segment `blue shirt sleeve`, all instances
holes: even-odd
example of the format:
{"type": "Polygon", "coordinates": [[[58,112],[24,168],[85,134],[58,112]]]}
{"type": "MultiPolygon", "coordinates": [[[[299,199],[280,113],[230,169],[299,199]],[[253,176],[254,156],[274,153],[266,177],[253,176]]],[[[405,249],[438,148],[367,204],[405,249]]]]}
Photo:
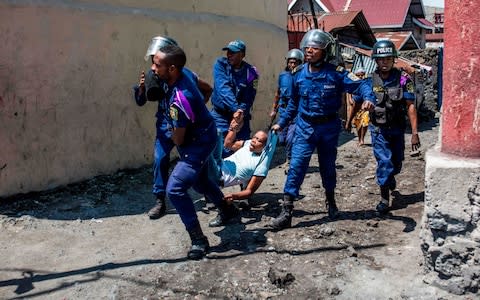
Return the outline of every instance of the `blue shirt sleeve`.
{"type": "Polygon", "coordinates": [[[358,78],[355,74],[345,71],[343,75],[343,82],[344,90],[349,93],[353,94],[358,95],[355,100],[360,100],[360,102],[369,101],[376,105],[376,98],[373,92],[372,82],[371,78],[363,79],[358,78]]]}
{"type": "Polygon", "coordinates": [[[212,103],[218,106],[224,106],[219,108],[233,112],[237,111],[239,108],[236,98],[234,89],[235,89],[232,79],[231,75],[229,73],[228,66],[220,61],[222,60],[217,60],[214,66],[213,75],[214,84],[214,88],[218,90],[218,94],[220,98],[220,103],[212,103]]]}
{"type": "Polygon", "coordinates": [[[171,105],[170,103],[169,113],[171,121],[173,127],[178,128],[185,128],[191,123],[189,119],[188,119],[186,115],[179,107],[172,103],[171,105]]]}
{"type": "Polygon", "coordinates": [[[138,106],[143,106],[147,101],[145,93],[142,93],[140,96],[140,89],[138,85],[134,85],[136,86],[133,86],[134,98],[138,106]]]}
{"type": "Polygon", "coordinates": [[[290,84],[290,88],[289,88],[291,92],[290,94],[286,99],[287,103],[287,107],[283,112],[280,117],[280,119],[278,123],[279,125],[282,129],[286,127],[289,122],[293,120],[297,113],[298,109],[298,104],[299,98],[298,93],[298,89],[295,83],[297,77],[299,73],[292,75],[292,79],[289,84],[290,84]]]}
{"type": "Polygon", "coordinates": [[[240,97],[237,100],[238,104],[238,108],[249,114],[251,108],[255,99],[257,91],[258,79],[258,74],[255,68],[247,64],[246,69],[246,79],[244,88],[241,85],[240,89],[243,89],[237,97],[240,97]]]}

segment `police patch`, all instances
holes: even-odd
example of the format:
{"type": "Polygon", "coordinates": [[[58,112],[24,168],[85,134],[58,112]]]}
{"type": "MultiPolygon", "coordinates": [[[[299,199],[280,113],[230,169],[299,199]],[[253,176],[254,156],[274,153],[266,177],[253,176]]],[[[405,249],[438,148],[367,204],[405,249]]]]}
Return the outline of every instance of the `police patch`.
{"type": "Polygon", "coordinates": [[[383,92],[385,91],[383,87],[381,86],[374,86],[373,89],[374,92],[383,92]]]}
{"type": "Polygon", "coordinates": [[[338,72],[342,72],[346,69],[345,68],[341,66],[337,66],[336,71],[338,72]]]}
{"type": "Polygon", "coordinates": [[[354,73],[350,72],[348,75],[348,78],[353,81],[358,81],[362,79],[360,78],[356,75],[354,73]]]}
{"type": "Polygon", "coordinates": [[[406,88],[409,93],[414,93],[414,86],[412,82],[408,82],[406,85],[406,88]]]}
{"type": "Polygon", "coordinates": [[[253,87],[256,91],[258,87],[258,79],[255,79],[253,82],[253,87]]]}
{"type": "Polygon", "coordinates": [[[170,106],[170,111],[169,111],[171,119],[175,121],[179,120],[178,119],[178,110],[175,106],[171,105],[173,106],[170,106]]]}

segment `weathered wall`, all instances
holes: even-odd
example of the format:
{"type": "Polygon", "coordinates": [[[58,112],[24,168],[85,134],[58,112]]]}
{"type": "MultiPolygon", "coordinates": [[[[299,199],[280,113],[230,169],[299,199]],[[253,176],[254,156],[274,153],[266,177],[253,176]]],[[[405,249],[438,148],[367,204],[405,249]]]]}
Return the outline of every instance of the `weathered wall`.
{"type": "Polygon", "coordinates": [[[480,84],[480,43],[470,41],[477,40],[480,29],[477,12],[480,7],[479,1],[467,0],[468,1],[452,0],[445,8],[445,29],[444,76],[442,115],[443,126],[441,134],[442,141],[441,152],[474,158],[480,158],[480,97],[477,89],[480,84]]]}
{"type": "Polygon", "coordinates": [[[476,37],[480,28],[476,14],[480,5],[477,1],[450,0],[445,11],[445,50],[443,76],[443,96],[440,144],[426,153],[425,204],[421,230],[422,248],[425,258],[425,266],[427,270],[426,281],[459,295],[479,292],[480,284],[480,115],[480,99],[478,95],[479,48],[478,44],[469,42],[476,37]]]}
{"type": "Polygon", "coordinates": [[[422,248],[425,258],[425,266],[428,271],[424,281],[438,286],[454,294],[477,293],[480,287],[480,229],[479,225],[480,217],[480,159],[460,158],[456,156],[440,153],[438,147],[428,151],[426,155],[426,170],[425,207],[423,215],[421,232],[422,248]]]}
{"type": "Polygon", "coordinates": [[[135,167],[151,162],[154,134],[154,115],[157,107],[151,103],[141,108],[136,106],[132,98],[131,87],[138,79],[139,72],[150,66],[142,59],[152,35],[168,35],[174,37],[185,50],[188,57],[187,65],[201,77],[211,82],[211,70],[216,57],[223,55],[221,48],[231,39],[242,38],[247,44],[246,60],[257,66],[261,75],[253,119],[253,128],[261,128],[267,124],[266,117],[274,92],[277,75],[282,68],[284,53],[289,49],[285,29],[286,1],[268,0],[223,0],[193,0],[173,1],[165,0],[135,1],[131,0],[115,1],[62,1],[58,0],[30,1],[11,1],[0,1],[0,148],[0,197],[29,191],[42,190],[124,168],[135,167]]]}

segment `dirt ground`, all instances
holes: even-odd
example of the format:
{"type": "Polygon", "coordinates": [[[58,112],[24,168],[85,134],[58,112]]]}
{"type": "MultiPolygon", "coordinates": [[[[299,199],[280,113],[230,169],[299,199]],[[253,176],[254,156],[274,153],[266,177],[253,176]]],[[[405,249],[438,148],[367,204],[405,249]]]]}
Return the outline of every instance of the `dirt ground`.
{"type": "MultiPolygon", "coordinates": [[[[88,181],[49,191],[3,199],[0,204],[0,299],[333,299],[474,299],[470,296],[453,296],[423,282],[423,261],[418,237],[424,197],[424,152],[436,143],[438,133],[437,120],[420,125],[422,145],[420,156],[413,156],[407,151],[403,171],[398,177],[398,188],[393,193],[393,210],[385,217],[377,217],[373,210],[380,195],[375,182],[375,163],[370,145],[358,148],[354,134],[342,133],[337,162],[338,182],[336,195],[341,214],[337,221],[327,219],[316,154],[312,158],[309,170],[301,190],[301,198],[296,202],[292,229],[275,232],[268,230],[267,223],[278,214],[285,178],[281,155],[282,147],[278,148],[270,173],[258,192],[251,200],[251,210],[242,210],[240,223],[218,228],[209,228],[206,223],[216,214],[206,209],[202,198],[194,194],[200,221],[212,247],[208,257],[200,261],[189,261],[185,257],[191,243],[178,216],[171,206],[166,216],[158,220],[149,220],[145,213],[154,203],[150,193],[152,177],[150,167],[122,171],[110,176],[99,176],[88,181]]],[[[406,135],[407,149],[411,138],[406,135]]]]}

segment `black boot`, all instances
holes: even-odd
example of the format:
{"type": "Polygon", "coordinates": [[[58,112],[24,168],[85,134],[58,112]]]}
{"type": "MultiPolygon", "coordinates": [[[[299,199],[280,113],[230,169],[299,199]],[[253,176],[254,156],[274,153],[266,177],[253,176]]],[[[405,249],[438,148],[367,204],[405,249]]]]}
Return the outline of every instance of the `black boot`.
{"type": "Polygon", "coordinates": [[[335,195],[334,191],[327,191],[325,192],[326,198],[326,205],[328,212],[328,217],[333,220],[334,219],[336,219],[338,215],[338,209],[336,205],[335,199],[335,195]]]}
{"type": "Polygon", "coordinates": [[[376,211],[381,214],[384,214],[388,212],[389,208],[389,186],[380,186],[381,198],[380,202],[378,203],[376,207],[376,211]]]}
{"type": "Polygon", "coordinates": [[[291,227],[292,218],[293,206],[293,202],[294,198],[292,196],[288,195],[284,195],[283,203],[282,206],[282,210],[280,214],[277,218],[273,219],[270,225],[275,230],[280,230],[282,229],[291,227]]]}
{"type": "Polygon", "coordinates": [[[190,230],[188,230],[192,245],[190,250],[187,255],[189,259],[196,260],[202,259],[206,254],[209,249],[209,243],[207,238],[204,234],[199,224],[197,226],[190,230]]]}
{"type": "Polygon", "coordinates": [[[147,214],[148,215],[150,219],[158,219],[164,215],[166,211],[166,207],[165,196],[163,195],[158,195],[156,201],[156,205],[152,208],[151,208],[147,214]]]}
{"type": "Polygon", "coordinates": [[[214,219],[209,222],[209,227],[217,227],[226,225],[228,223],[237,216],[238,216],[238,209],[232,204],[228,204],[224,201],[222,201],[222,203],[219,208],[219,211],[217,215],[214,219]]]}

